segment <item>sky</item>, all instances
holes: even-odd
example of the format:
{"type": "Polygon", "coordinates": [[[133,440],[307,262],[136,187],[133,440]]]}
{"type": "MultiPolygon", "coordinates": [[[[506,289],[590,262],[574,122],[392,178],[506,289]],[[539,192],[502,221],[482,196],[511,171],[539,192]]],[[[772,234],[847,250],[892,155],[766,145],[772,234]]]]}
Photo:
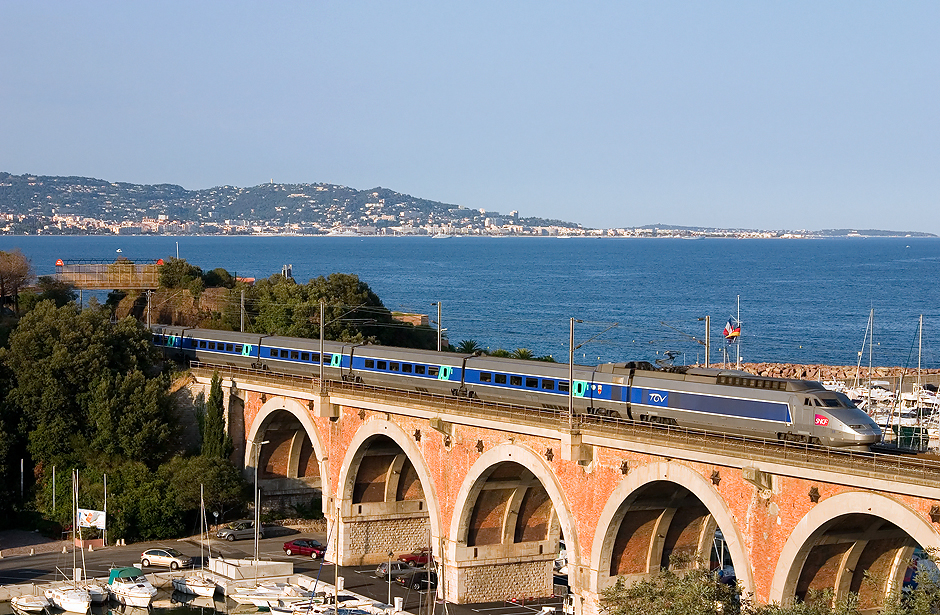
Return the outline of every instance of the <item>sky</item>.
{"type": "Polygon", "coordinates": [[[772,229],[867,228],[940,232],[940,2],[883,2],[620,2],[491,1],[457,2],[241,2],[235,1],[87,2],[0,0],[0,170],[16,174],[71,175],[138,183],[172,183],[192,190],[220,185],[252,186],[264,182],[326,182],[364,189],[380,186],[419,197],[485,210],[575,221],[590,227],[627,227],[654,224],[772,229]]]}

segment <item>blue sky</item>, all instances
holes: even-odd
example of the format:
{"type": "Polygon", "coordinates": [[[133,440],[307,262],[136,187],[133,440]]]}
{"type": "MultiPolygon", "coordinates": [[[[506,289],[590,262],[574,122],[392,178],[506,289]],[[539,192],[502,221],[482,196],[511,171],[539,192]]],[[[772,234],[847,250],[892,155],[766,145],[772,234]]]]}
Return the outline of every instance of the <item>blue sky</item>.
{"type": "Polygon", "coordinates": [[[940,3],[934,2],[386,2],[57,2],[0,0],[0,170],[16,173],[93,176],[114,181],[179,184],[187,188],[257,184],[265,181],[337,183],[363,189],[377,186],[468,207],[577,221],[589,226],[629,226],[653,223],[782,229],[859,228],[940,231],[940,3]]]}

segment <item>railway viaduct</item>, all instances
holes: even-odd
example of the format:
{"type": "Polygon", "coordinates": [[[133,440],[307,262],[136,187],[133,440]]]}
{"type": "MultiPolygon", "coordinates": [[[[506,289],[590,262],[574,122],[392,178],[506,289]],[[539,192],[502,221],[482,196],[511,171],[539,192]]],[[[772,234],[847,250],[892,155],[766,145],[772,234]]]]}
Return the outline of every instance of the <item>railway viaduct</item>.
{"type": "Polygon", "coordinates": [[[552,568],[561,538],[566,544],[570,585],[577,615],[596,615],[600,593],[619,578],[638,579],[664,568],[709,565],[717,528],[743,589],[759,601],[785,603],[817,589],[831,589],[837,597],[856,591],[864,608],[879,607],[888,591],[898,588],[916,547],[940,548],[940,465],[917,458],[820,449],[621,422],[571,419],[565,411],[494,404],[337,382],[233,368],[193,365],[194,389],[207,391],[213,372],[221,375],[228,412],[228,426],[247,471],[258,469],[264,499],[322,495],[323,509],[334,529],[329,549],[342,565],[374,564],[395,553],[430,545],[443,570],[443,591],[447,600],[468,603],[546,596],[552,593],[552,568]]]}

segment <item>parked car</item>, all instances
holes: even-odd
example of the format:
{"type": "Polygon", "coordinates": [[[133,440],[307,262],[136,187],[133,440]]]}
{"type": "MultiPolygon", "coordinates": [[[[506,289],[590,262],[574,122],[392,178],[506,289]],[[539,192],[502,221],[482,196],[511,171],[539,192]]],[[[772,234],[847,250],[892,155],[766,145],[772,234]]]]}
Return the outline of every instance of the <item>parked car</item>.
{"type": "Polygon", "coordinates": [[[437,575],[435,571],[426,569],[415,570],[409,575],[400,576],[395,579],[397,583],[416,591],[436,590],[437,586],[437,575]]]}
{"type": "MultiPolygon", "coordinates": [[[[240,520],[231,523],[219,530],[216,534],[217,538],[233,541],[237,539],[253,538],[255,534],[254,522],[251,520],[240,520]]],[[[264,539],[264,532],[263,528],[259,528],[259,537],[264,539]]]]}
{"type": "Polygon", "coordinates": [[[192,565],[192,558],[173,548],[163,547],[146,550],[142,553],[140,561],[142,566],[166,566],[173,570],[180,568],[188,567],[192,565]]]}
{"type": "Polygon", "coordinates": [[[386,578],[388,574],[387,570],[391,565],[390,574],[393,579],[410,574],[414,571],[414,568],[403,562],[395,561],[391,562],[383,562],[376,568],[375,573],[379,578],[386,578]]]}
{"type": "Polygon", "coordinates": [[[326,547],[316,540],[310,539],[297,539],[283,543],[283,551],[289,556],[295,554],[305,556],[309,556],[315,559],[323,557],[326,550],[326,547]]]}
{"type": "Polygon", "coordinates": [[[431,555],[431,549],[428,547],[424,547],[398,557],[398,561],[403,562],[411,566],[423,566],[427,564],[431,555]]]}

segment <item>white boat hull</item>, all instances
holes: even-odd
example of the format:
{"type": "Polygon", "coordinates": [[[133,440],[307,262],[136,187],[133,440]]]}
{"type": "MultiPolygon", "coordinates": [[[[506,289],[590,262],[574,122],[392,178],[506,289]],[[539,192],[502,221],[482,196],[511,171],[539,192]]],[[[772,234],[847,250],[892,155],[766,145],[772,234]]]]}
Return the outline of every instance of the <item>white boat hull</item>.
{"type": "Polygon", "coordinates": [[[71,586],[48,589],[43,593],[52,605],[62,610],[74,613],[88,613],[91,605],[91,598],[89,592],[83,588],[76,588],[71,586]]]}
{"type": "Polygon", "coordinates": [[[32,613],[36,613],[44,611],[50,605],[50,601],[43,596],[25,595],[13,597],[10,602],[13,608],[22,612],[32,613]]]}
{"type": "Polygon", "coordinates": [[[217,589],[215,581],[209,577],[197,573],[191,575],[172,579],[172,584],[174,589],[182,593],[203,597],[212,597],[215,593],[217,589]]]}

